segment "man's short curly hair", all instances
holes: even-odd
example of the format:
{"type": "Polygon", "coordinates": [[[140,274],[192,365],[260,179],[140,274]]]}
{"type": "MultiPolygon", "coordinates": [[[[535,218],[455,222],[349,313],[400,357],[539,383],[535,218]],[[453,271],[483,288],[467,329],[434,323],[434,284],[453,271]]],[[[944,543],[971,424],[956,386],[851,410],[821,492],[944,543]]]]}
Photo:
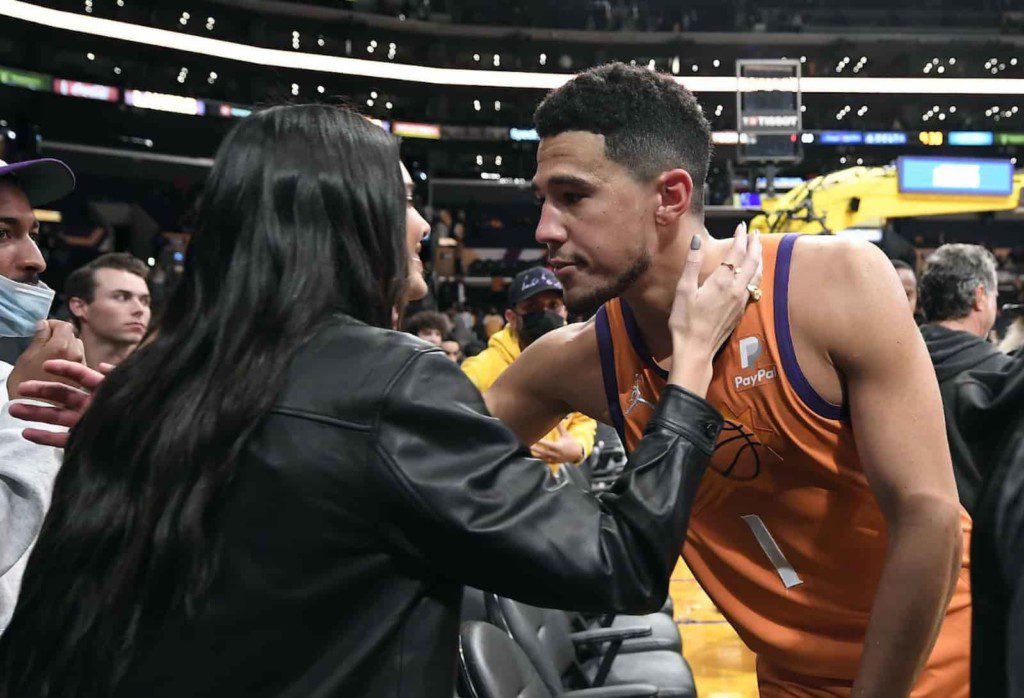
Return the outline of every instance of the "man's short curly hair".
{"type": "Polygon", "coordinates": [[[606,157],[627,168],[638,181],[646,182],[665,171],[680,167],[689,172],[694,184],[694,214],[702,211],[702,192],[708,171],[711,153],[711,127],[694,95],[671,77],[646,69],[615,62],[587,70],[546,96],[533,115],[539,136],[543,139],[571,131],[583,131],[605,136],[606,157]]]}

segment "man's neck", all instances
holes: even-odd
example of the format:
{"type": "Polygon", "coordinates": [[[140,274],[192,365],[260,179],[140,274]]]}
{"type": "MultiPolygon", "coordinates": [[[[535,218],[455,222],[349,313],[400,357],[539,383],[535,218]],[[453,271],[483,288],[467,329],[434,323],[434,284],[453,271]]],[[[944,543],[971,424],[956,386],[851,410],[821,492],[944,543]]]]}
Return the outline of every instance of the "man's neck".
{"type": "Polygon", "coordinates": [[[660,360],[671,356],[672,346],[668,323],[678,284],[689,253],[690,244],[694,235],[701,235],[705,253],[699,280],[700,284],[723,262],[731,245],[731,239],[718,240],[711,238],[700,224],[682,228],[670,243],[655,251],[650,269],[623,296],[633,312],[642,334],[655,359],[660,360]]]}
{"type": "Polygon", "coordinates": [[[980,324],[973,314],[964,318],[942,321],[934,323],[949,330],[966,332],[983,339],[987,336],[987,332],[983,331],[980,324]]]}
{"type": "Polygon", "coordinates": [[[112,342],[93,334],[87,327],[83,327],[81,335],[85,351],[86,364],[91,368],[98,370],[99,365],[103,363],[118,365],[130,355],[137,345],[132,343],[112,342]]]}

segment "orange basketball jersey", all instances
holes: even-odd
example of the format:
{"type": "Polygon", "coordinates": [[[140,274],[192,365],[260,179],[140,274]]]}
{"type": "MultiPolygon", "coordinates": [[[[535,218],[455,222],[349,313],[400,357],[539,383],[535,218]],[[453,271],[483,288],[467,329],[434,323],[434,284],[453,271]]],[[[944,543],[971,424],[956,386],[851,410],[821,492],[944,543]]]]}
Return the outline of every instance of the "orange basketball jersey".
{"type": "MultiPolygon", "coordinates": [[[[790,332],[788,282],[795,235],[765,235],[762,299],[749,304],[736,330],[716,358],[707,398],[725,417],[725,425],[695,500],[683,557],[696,578],[748,646],[758,655],[760,675],[768,666],[786,674],[849,682],[856,675],[875,592],[886,558],[886,524],[861,468],[851,426],[843,406],[831,404],[815,392],[798,365],[790,332]]],[[[651,356],[627,302],[617,298],[600,309],[596,319],[605,390],[614,424],[629,450],[637,445],[668,375],[651,356]]],[[[967,553],[939,641],[913,696],[966,696],[969,665],[970,599],[967,553]]],[[[965,552],[969,545],[970,520],[964,512],[965,552]]]]}

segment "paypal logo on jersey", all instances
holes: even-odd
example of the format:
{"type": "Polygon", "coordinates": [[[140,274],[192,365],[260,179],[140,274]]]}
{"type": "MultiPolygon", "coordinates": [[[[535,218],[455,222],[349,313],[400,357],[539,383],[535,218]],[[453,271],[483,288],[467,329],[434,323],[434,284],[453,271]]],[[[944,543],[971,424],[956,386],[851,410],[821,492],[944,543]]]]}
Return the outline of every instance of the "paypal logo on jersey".
{"type": "Polygon", "coordinates": [[[751,336],[740,339],[738,343],[739,357],[742,370],[753,372],[733,376],[733,387],[738,391],[743,391],[760,386],[775,379],[778,375],[775,366],[767,365],[758,366],[757,363],[764,353],[764,339],[757,336],[751,336]]]}
{"type": "Polygon", "coordinates": [[[762,351],[761,343],[757,337],[747,337],[740,339],[739,344],[740,359],[742,370],[750,369],[761,355],[762,351]]]}

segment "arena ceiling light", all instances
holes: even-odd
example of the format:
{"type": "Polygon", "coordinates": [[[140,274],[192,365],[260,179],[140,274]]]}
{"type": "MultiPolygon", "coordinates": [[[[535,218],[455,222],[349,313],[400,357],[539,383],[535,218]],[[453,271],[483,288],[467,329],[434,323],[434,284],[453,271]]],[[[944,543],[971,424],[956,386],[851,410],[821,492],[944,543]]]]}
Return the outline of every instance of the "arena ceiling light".
{"type": "MultiPolygon", "coordinates": [[[[48,8],[17,0],[0,0],[0,15],[59,29],[263,66],[430,84],[547,90],[556,88],[571,78],[570,74],[443,68],[383,62],[259,47],[48,8]]],[[[818,78],[800,78],[800,88],[805,93],[840,94],[977,94],[1024,95],[1024,79],[924,78],[818,78]]],[[[732,93],[749,90],[751,86],[729,76],[693,76],[678,80],[697,93],[732,93]]]]}

